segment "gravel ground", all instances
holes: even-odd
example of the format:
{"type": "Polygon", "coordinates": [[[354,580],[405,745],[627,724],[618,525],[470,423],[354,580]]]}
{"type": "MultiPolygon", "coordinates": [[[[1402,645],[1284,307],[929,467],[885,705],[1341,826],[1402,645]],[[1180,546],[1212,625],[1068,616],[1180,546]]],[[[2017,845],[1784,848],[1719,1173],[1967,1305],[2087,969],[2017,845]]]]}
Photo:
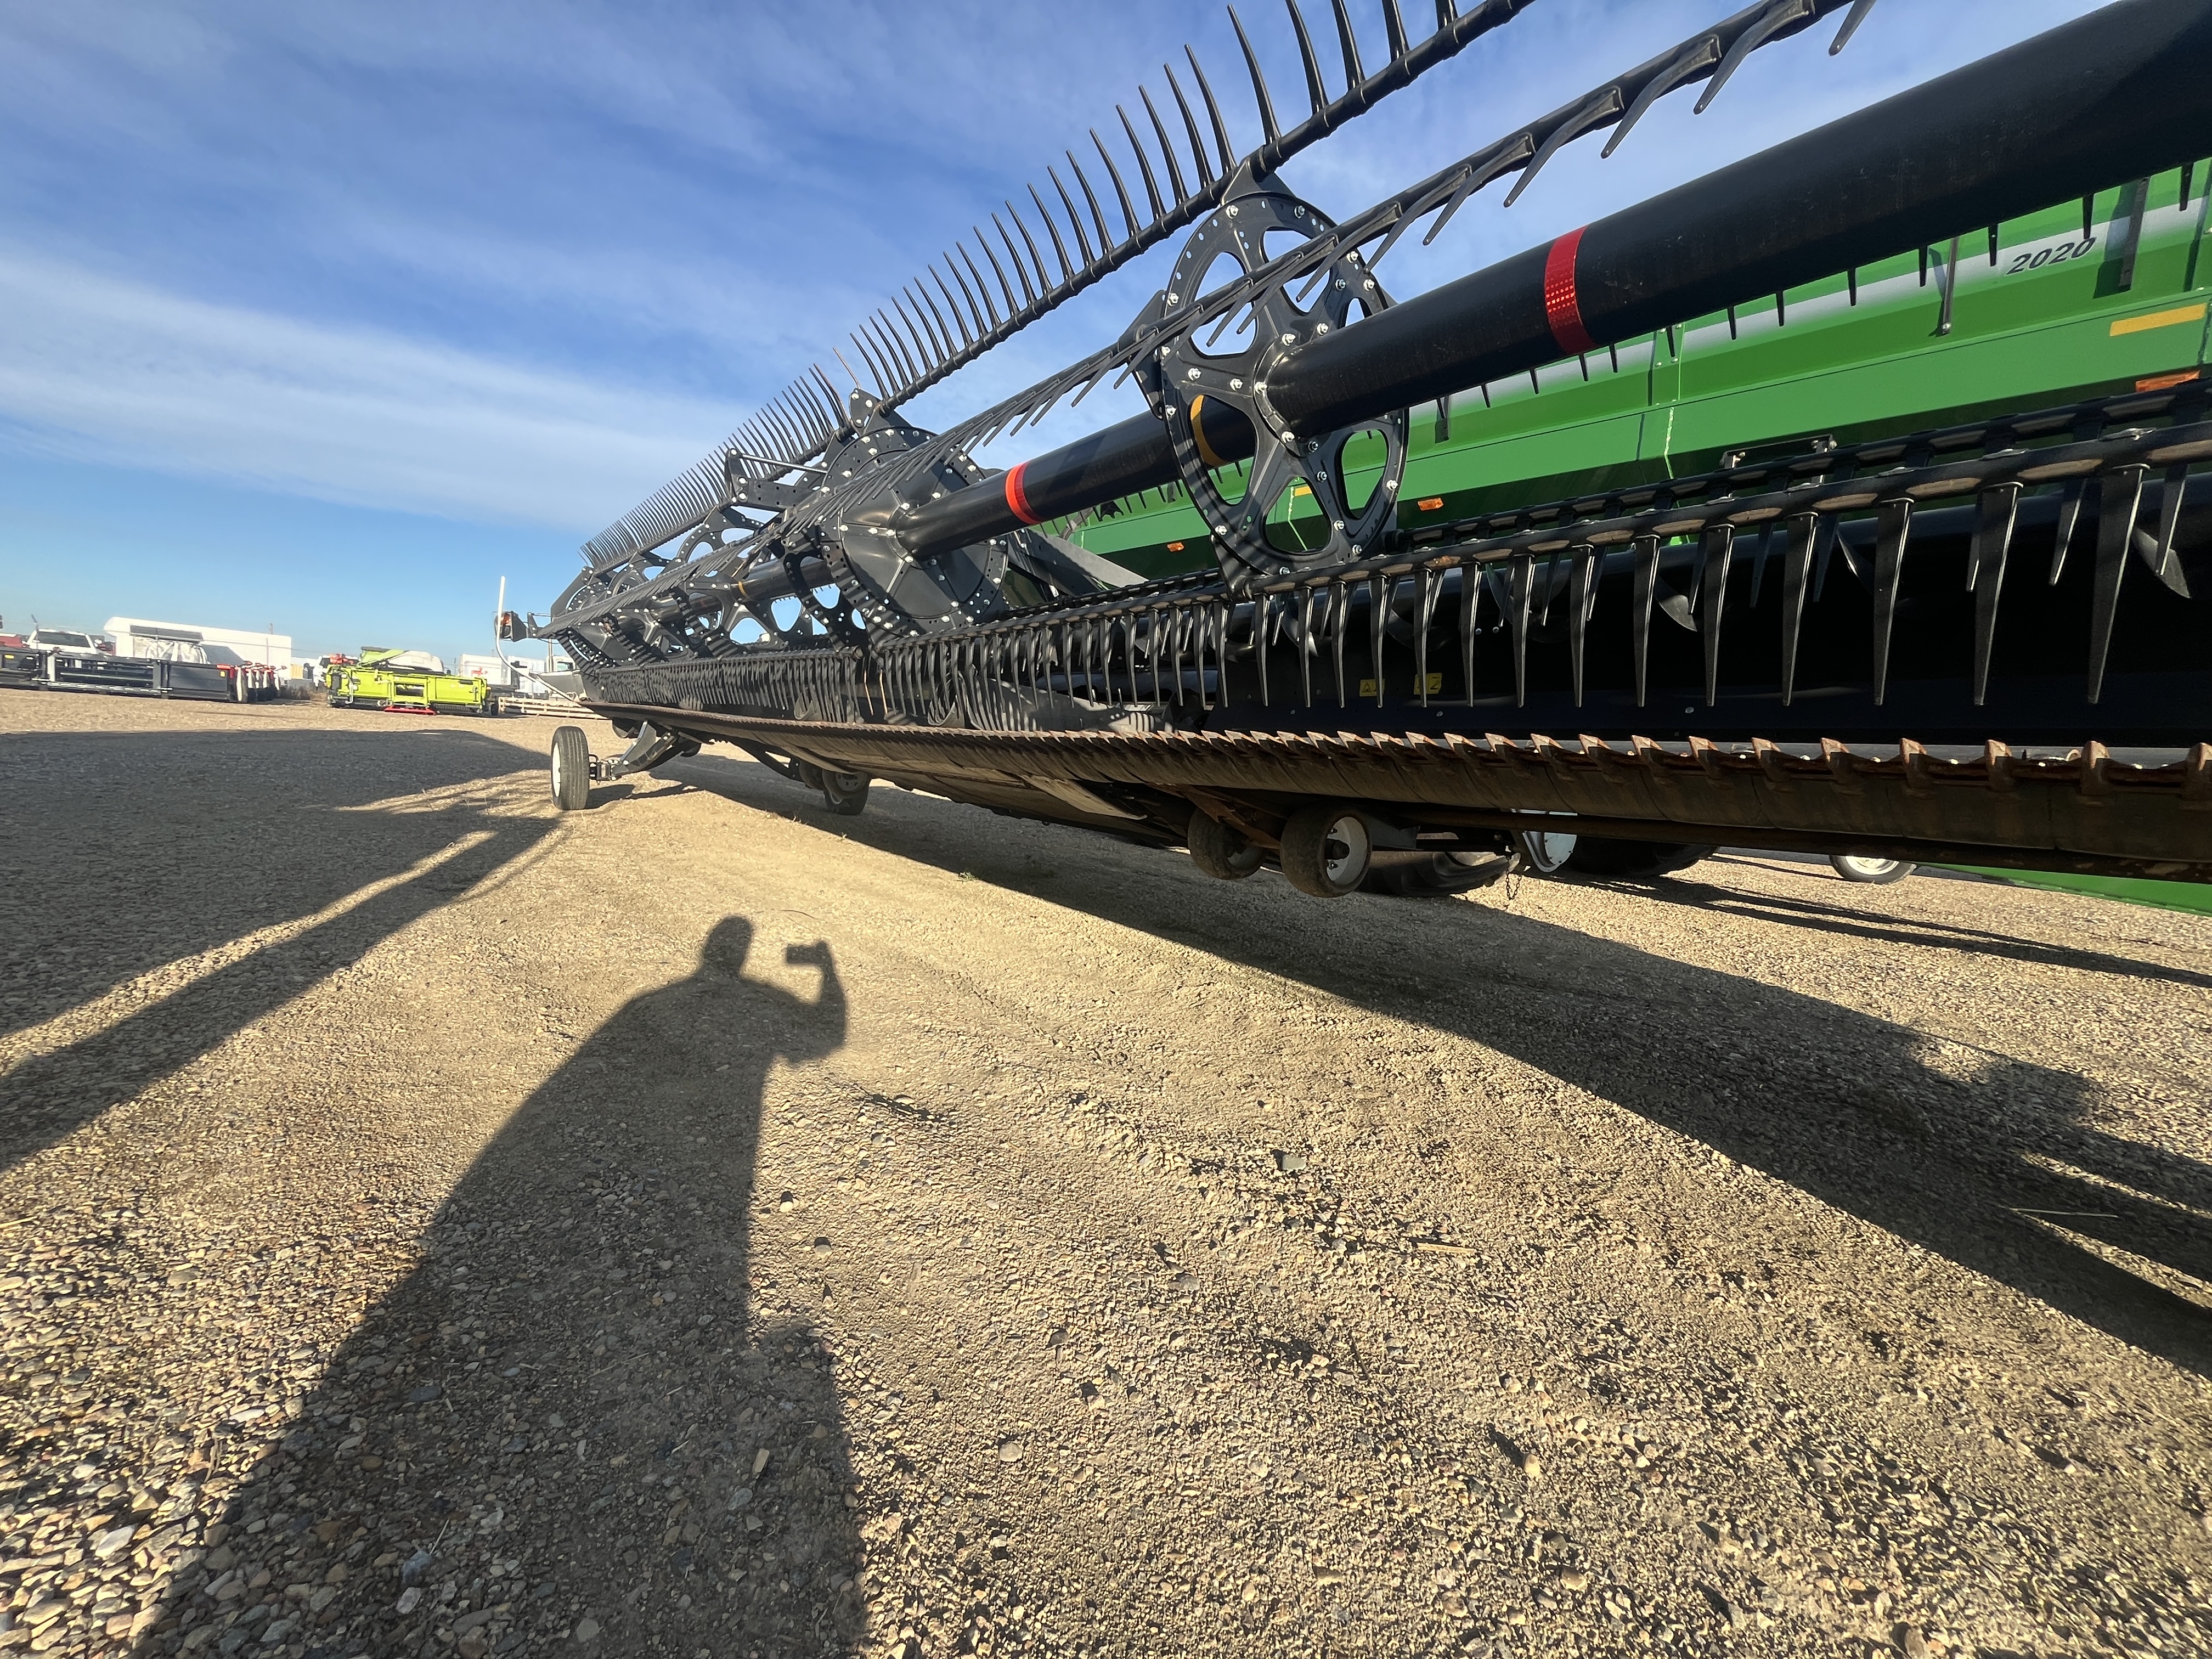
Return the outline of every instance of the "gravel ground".
{"type": "Polygon", "coordinates": [[[865,817],[834,819],[763,769],[708,753],[560,817],[544,798],[544,721],[469,722],[1,692],[0,716],[0,1648],[58,1655],[997,1654],[2177,1654],[2212,1652],[2212,920],[1959,881],[1853,889],[1813,866],[1734,856],[1645,885],[1519,882],[1450,900],[1304,900],[1271,874],[1232,887],[1157,853],[879,787],[865,817]]]}

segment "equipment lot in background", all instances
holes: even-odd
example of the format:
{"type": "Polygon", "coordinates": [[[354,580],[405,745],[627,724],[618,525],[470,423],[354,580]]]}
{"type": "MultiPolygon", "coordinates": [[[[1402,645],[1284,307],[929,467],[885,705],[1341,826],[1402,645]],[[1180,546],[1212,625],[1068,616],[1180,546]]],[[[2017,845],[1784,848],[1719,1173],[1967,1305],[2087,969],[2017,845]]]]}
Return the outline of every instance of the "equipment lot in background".
{"type": "Polygon", "coordinates": [[[1728,854],[1649,884],[1516,881],[1457,899],[1304,901],[1274,875],[1214,883],[1180,857],[878,787],[866,817],[831,818],[759,767],[710,753],[553,812],[538,723],[368,721],[315,705],[204,706],[0,693],[8,812],[0,1205],[1,1433],[21,1623],[157,1655],[246,1616],[253,1652],[412,1652],[450,1629],[462,1654],[596,1636],[599,1651],[947,1651],[981,1620],[998,1653],[1609,1651],[2034,1651],[2201,1647],[2212,1557],[2212,1302],[2204,1054],[2212,922],[2085,897],[1954,880],[1851,888],[1821,868],[1728,854]]]}

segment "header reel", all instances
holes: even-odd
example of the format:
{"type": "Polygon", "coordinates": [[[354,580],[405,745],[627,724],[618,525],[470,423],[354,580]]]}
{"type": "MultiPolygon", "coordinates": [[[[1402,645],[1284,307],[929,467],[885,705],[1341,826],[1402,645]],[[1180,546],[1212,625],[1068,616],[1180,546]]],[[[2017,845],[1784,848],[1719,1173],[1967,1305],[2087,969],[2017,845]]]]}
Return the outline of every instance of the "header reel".
{"type": "Polygon", "coordinates": [[[1166,424],[1180,480],[1209,527],[1222,573],[1232,592],[1243,592],[1255,580],[1354,562],[1367,556],[1394,524],[1406,457],[1407,413],[1398,410],[1336,431],[1293,434],[1268,405],[1266,389],[1268,369],[1294,349],[1389,307],[1389,300],[1355,247],[1302,280],[1259,282],[1239,307],[1215,318],[1198,313],[1196,303],[1224,284],[1214,274],[1224,263],[1232,268],[1226,280],[1249,281],[1285,252],[1333,228],[1326,216],[1267,176],[1241,173],[1223,205],[1194,231],[1173,269],[1170,289],[1156,298],[1139,324],[1171,327],[1179,313],[1200,319],[1159,345],[1137,368],[1148,398],[1166,424]],[[1204,405],[1224,404],[1244,417],[1256,435],[1255,459],[1234,494],[1228,480],[1233,464],[1206,441],[1204,405]],[[1309,501],[1318,514],[1318,527],[1308,531],[1297,509],[1309,501]],[[1370,452],[1347,465],[1346,448],[1364,437],[1370,452]],[[1286,245],[1269,249],[1271,235],[1286,245]]]}

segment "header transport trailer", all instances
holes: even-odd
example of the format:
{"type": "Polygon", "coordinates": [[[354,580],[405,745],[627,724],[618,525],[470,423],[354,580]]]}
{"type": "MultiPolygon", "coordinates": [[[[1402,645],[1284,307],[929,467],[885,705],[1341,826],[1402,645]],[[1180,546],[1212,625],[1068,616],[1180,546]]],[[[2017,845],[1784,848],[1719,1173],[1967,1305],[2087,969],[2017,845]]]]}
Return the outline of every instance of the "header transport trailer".
{"type": "Polygon", "coordinates": [[[1280,176],[1291,156],[1536,2],[1443,3],[1423,39],[1383,0],[1388,60],[1370,72],[1346,11],[1334,8],[1340,78],[1290,5],[1310,113],[1289,129],[1239,21],[1258,145],[1241,154],[1196,56],[1086,169],[1071,152],[1028,205],[963,242],[848,338],[865,386],[810,371],[712,455],[585,546],[586,570],[527,632],[559,641],[631,749],[597,763],[574,726],[555,736],[555,795],[580,806],[590,783],[728,740],[857,811],[870,777],[1188,849],[1200,869],[1231,878],[1271,863],[1308,893],[1342,895],[1389,866],[1429,872],[1577,835],[1624,871],[1714,842],[2052,871],[2212,879],[2212,640],[2195,596],[2212,578],[2203,235],[2212,142],[2212,0],[2125,0],[1429,292],[1394,304],[1377,272],[1404,235],[1435,233],[1486,187],[1520,194],[1563,144],[1603,132],[1617,146],[1660,98],[1695,91],[1700,109],[1766,47],[1827,20],[1839,51],[1873,0],[1762,0],[1378,204],[1336,222],[1280,176]],[[913,427],[899,407],[1146,248],[1184,232],[1171,272],[1116,342],[940,434],[913,427]],[[972,452],[1125,380],[1142,389],[1146,411],[997,473],[972,452]]]}
{"type": "Polygon", "coordinates": [[[331,658],[325,674],[326,697],[331,708],[368,708],[384,712],[481,715],[500,712],[486,681],[482,676],[445,673],[443,659],[428,653],[389,647],[364,647],[357,659],[331,658]]]}

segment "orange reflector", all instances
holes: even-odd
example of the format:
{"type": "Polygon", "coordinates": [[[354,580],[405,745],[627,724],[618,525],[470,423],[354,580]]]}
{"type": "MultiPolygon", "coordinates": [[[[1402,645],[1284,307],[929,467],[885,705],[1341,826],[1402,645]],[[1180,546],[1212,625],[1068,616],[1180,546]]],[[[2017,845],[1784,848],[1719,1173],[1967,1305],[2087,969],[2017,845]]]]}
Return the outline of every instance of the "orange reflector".
{"type": "Polygon", "coordinates": [[[1432,511],[1440,509],[1444,506],[1443,499],[1440,497],[1420,498],[1416,503],[1417,508],[1421,511],[1432,511]]]}
{"type": "Polygon", "coordinates": [[[2148,392],[2163,390],[2190,382],[2198,378],[2199,371],[2192,368],[2138,380],[2134,383],[2136,392],[2148,392]]]}
{"type": "Polygon", "coordinates": [[[1166,544],[1165,550],[1171,552],[1179,552],[1185,550],[1185,543],[1179,541],[1166,544]]]}

